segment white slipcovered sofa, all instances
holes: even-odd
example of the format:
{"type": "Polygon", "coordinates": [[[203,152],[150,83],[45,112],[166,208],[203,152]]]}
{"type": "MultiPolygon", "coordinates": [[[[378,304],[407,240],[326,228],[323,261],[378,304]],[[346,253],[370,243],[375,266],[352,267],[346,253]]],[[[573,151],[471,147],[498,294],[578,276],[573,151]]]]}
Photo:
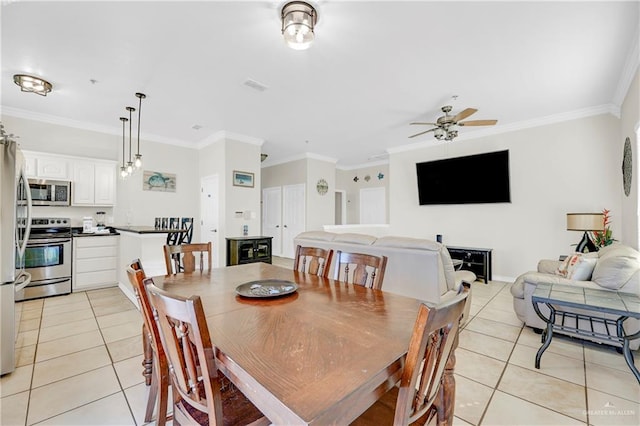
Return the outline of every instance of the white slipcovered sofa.
{"type": "MultiPolygon", "coordinates": [[[[631,247],[621,244],[612,244],[586,257],[593,256],[595,265],[590,276],[579,280],[566,278],[557,273],[562,262],[553,260],[541,260],[538,264],[537,271],[528,272],[518,277],[510,289],[513,297],[513,304],[516,314],[526,325],[535,329],[544,329],[546,325],[533,309],[531,297],[537,285],[541,283],[560,284],[596,289],[618,291],[640,295],[640,253],[631,247]]],[[[640,329],[640,321],[630,318],[624,322],[627,334],[632,334],[640,329]]],[[[635,350],[640,346],[640,338],[630,342],[631,348],[635,350]]],[[[605,332],[604,326],[596,323],[595,332],[605,332]]],[[[549,310],[545,305],[540,306],[542,313],[548,315],[549,310]]],[[[584,337],[597,342],[611,344],[611,342],[602,342],[598,338],[584,337]]],[[[569,312],[583,313],[578,310],[569,308],[562,308],[569,312]]],[[[607,316],[607,318],[615,319],[615,316],[607,316]]]]}
{"type": "MultiPolygon", "coordinates": [[[[448,251],[445,246],[432,240],[390,236],[377,238],[371,235],[348,233],[341,234],[322,231],[310,231],[299,234],[294,240],[294,244],[303,246],[337,250],[348,252],[387,256],[388,260],[383,283],[383,290],[402,295],[411,297],[435,304],[439,303],[445,298],[450,297],[456,294],[461,285],[462,281],[473,282],[477,278],[471,271],[455,271],[448,251]]],[[[330,270],[330,276],[333,276],[333,263],[330,270]]]]}

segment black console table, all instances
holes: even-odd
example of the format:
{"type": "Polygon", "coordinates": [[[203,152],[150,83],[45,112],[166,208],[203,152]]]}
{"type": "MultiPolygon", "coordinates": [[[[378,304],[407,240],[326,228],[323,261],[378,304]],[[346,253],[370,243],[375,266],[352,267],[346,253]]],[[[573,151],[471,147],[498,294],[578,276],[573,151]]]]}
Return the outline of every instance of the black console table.
{"type": "Polygon", "coordinates": [[[460,269],[472,271],[476,275],[478,279],[483,279],[485,283],[492,279],[492,249],[484,248],[456,247],[446,246],[452,259],[460,260],[463,262],[460,269]]]}
{"type": "Polygon", "coordinates": [[[272,263],[272,237],[258,236],[254,237],[238,237],[226,238],[226,266],[251,263],[257,262],[272,263]]]}

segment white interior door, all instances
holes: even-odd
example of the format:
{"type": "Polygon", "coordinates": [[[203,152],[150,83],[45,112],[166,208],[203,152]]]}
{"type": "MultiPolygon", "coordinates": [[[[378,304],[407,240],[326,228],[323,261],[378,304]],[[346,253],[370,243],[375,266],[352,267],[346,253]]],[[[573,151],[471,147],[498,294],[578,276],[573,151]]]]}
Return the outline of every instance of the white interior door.
{"type": "Polygon", "coordinates": [[[291,185],[283,186],[283,192],[282,196],[283,202],[283,211],[282,248],[283,256],[293,258],[295,250],[293,240],[298,234],[305,231],[305,184],[291,185]]]}
{"type": "Polygon", "coordinates": [[[359,207],[360,215],[360,224],[386,224],[387,222],[386,218],[385,187],[379,187],[377,188],[368,188],[360,190],[360,203],[359,207]]]}
{"type": "Polygon", "coordinates": [[[282,187],[263,188],[262,195],[262,235],[273,237],[272,242],[272,254],[275,256],[282,256],[282,187]]]}
{"type": "Polygon", "coordinates": [[[225,247],[221,244],[218,231],[219,227],[219,179],[217,174],[201,178],[201,241],[206,242],[211,241],[213,246],[213,267],[218,267],[220,263],[220,258],[224,255],[225,247]]]}

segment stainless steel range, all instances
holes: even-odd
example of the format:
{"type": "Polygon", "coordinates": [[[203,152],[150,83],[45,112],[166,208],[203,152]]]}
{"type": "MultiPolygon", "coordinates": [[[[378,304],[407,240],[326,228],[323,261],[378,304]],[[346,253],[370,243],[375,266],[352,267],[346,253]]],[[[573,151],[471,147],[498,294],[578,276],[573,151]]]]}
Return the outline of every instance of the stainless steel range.
{"type": "Polygon", "coordinates": [[[33,218],[31,222],[31,232],[26,247],[24,258],[25,270],[31,274],[31,282],[21,290],[16,292],[15,300],[20,301],[71,293],[71,265],[72,261],[71,224],[70,218],[33,218]]]}

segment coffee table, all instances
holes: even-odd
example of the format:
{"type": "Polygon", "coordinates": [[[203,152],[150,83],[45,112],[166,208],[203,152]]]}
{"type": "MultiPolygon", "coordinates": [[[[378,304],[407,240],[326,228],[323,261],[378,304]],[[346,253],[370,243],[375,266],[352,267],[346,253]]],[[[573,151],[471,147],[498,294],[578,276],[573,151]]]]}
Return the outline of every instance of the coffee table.
{"type": "Polygon", "coordinates": [[[547,325],[546,329],[543,333],[543,344],[536,354],[535,367],[539,369],[541,357],[550,344],[554,331],[561,331],[567,334],[579,337],[588,336],[620,344],[627,364],[640,384],[640,373],[634,363],[634,359],[630,349],[630,341],[640,338],[640,331],[631,335],[627,335],[623,326],[624,321],[630,318],[640,319],[640,295],[607,290],[603,290],[558,284],[538,284],[532,295],[533,308],[537,314],[547,325]],[[582,313],[568,312],[561,309],[567,307],[580,309],[582,313]],[[549,315],[543,314],[540,308],[541,303],[549,308],[549,315]],[[594,331],[594,324],[601,324],[606,332],[594,331]],[[605,314],[619,317],[616,319],[606,318],[605,314]]]}

